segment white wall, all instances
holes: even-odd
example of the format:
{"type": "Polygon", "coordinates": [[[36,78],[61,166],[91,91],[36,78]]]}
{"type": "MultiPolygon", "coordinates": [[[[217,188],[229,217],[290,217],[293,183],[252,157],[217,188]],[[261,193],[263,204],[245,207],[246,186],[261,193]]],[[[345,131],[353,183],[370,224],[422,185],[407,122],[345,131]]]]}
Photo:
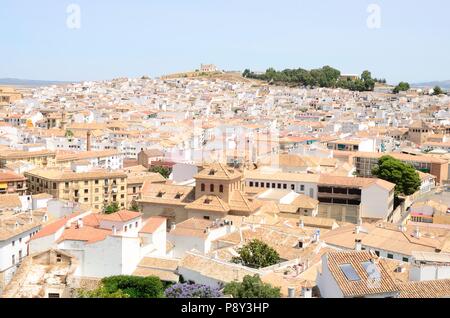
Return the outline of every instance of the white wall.
{"type": "Polygon", "coordinates": [[[389,191],[380,186],[376,184],[371,185],[362,189],[361,198],[361,217],[368,218],[373,218],[384,219],[393,211],[388,209],[389,202],[390,200],[389,195],[389,191]]]}
{"type": "Polygon", "coordinates": [[[427,264],[421,265],[417,265],[415,264],[411,266],[410,273],[409,277],[411,281],[425,281],[445,279],[450,279],[450,265],[425,265],[427,264]]]}
{"type": "Polygon", "coordinates": [[[316,282],[320,292],[322,298],[343,298],[343,294],[337,283],[328,268],[326,254],[322,258],[322,273],[317,274],[317,280],[316,282]]]}

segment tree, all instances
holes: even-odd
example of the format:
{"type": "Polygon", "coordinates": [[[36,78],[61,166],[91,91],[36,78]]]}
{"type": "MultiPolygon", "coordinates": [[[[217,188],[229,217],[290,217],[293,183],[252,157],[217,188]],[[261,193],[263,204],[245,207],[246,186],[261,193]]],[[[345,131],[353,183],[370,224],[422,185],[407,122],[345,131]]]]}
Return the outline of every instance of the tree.
{"type": "Polygon", "coordinates": [[[280,288],[273,287],[269,284],[263,283],[258,275],[252,276],[248,275],[244,277],[242,282],[233,282],[226,284],[223,293],[226,294],[231,295],[235,298],[281,298],[280,288]]]}
{"type": "Polygon", "coordinates": [[[130,210],[130,211],[139,212],[139,206],[137,202],[133,200],[131,203],[130,210]]]}
{"type": "Polygon", "coordinates": [[[99,287],[100,293],[98,290],[94,293],[109,295],[118,293],[118,295],[126,295],[127,298],[160,298],[164,296],[164,284],[159,278],[155,276],[143,277],[123,275],[114,276],[103,278],[101,281],[101,286],[99,287]]]}
{"type": "Polygon", "coordinates": [[[108,292],[104,286],[103,286],[91,291],[81,289],[77,291],[77,297],[80,298],[129,298],[129,295],[125,293],[121,290],[118,290],[114,292],[108,292]]]}
{"type": "Polygon", "coordinates": [[[219,291],[219,289],[212,288],[208,286],[199,284],[179,283],[173,285],[166,289],[164,293],[167,298],[219,298],[223,296],[222,292],[219,291]]]}
{"type": "Polygon", "coordinates": [[[160,166],[155,166],[149,169],[150,172],[160,173],[164,178],[168,179],[171,173],[171,169],[166,167],[160,166]]]}
{"type": "Polygon", "coordinates": [[[105,214],[110,214],[118,212],[120,209],[120,208],[117,202],[113,202],[107,206],[105,206],[104,211],[105,214]]]}
{"type": "Polygon", "coordinates": [[[280,260],[279,254],[275,250],[265,243],[259,240],[255,239],[238,250],[239,256],[232,258],[232,262],[242,264],[242,265],[254,268],[261,268],[277,264],[280,260]]]}
{"type": "Polygon", "coordinates": [[[376,80],[372,79],[371,72],[370,72],[367,70],[366,70],[362,73],[361,78],[364,84],[364,90],[369,91],[373,91],[375,86],[375,81],[376,80]]]}
{"type": "Polygon", "coordinates": [[[439,86],[435,86],[437,87],[434,87],[433,91],[433,95],[439,95],[444,94],[444,92],[439,86]]]}
{"type": "Polygon", "coordinates": [[[372,174],[377,177],[395,184],[395,192],[396,196],[403,194],[404,195],[410,195],[416,192],[420,188],[421,182],[420,177],[418,173],[412,165],[403,163],[403,162],[394,158],[390,156],[384,156],[379,159],[377,166],[373,167],[372,174]]]}
{"type": "Polygon", "coordinates": [[[405,82],[401,82],[393,89],[393,93],[397,94],[401,91],[407,91],[411,88],[410,87],[409,83],[405,82]]]}

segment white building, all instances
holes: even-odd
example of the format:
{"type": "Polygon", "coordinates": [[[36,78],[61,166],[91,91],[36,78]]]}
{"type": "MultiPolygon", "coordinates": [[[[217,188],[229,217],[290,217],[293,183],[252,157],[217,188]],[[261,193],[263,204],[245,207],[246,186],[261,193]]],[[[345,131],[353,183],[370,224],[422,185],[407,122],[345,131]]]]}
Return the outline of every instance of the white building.
{"type": "Polygon", "coordinates": [[[328,253],[322,256],[322,266],[321,271],[317,276],[317,285],[320,291],[321,297],[326,298],[390,298],[399,296],[399,289],[383,263],[379,259],[376,255],[368,251],[358,251],[354,252],[334,252],[328,253]]]}
{"type": "Polygon", "coordinates": [[[172,226],[172,228],[168,235],[168,239],[174,246],[172,252],[173,257],[180,258],[184,256],[186,252],[194,250],[203,254],[210,253],[213,241],[236,230],[232,223],[225,220],[215,220],[215,221],[198,218],[191,218],[187,220],[172,226]]]}
{"type": "Polygon", "coordinates": [[[80,214],[76,213],[61,219],[45,227],[34,237],[30,244],[30,249],[32,253],[44,251],[50,248],[55,248],[66,252],[76,257],[79,264],[74,276],[102,277],[125,274],[132,274],[143,257],[148,256],[166,256],[166,219],[159,217],[151,217],[143,222],[141,213],[123,210],[109,215],[88,212],[80,214]]]}

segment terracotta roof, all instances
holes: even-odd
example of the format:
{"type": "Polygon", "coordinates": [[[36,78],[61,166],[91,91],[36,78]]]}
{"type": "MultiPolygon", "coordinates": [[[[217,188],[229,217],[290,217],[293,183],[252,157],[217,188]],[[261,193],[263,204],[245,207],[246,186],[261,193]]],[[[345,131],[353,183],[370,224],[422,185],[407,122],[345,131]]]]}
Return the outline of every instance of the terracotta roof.
{"type": "Polygon", "coordinates": [[[400,289],[400,298],[446,298],[450,297],[450,279],[445,279],[443,280],[422,281],[412,282],[407,282],[398,284],[398,288],[400,289]]]}
{"type": "Polygon", "coordinates": [[[112,234],[111,230],[96,228],[89,226],[83,226],[77,229],[74,223],[69,229],[65,229],[63,233],[59,239],[58,239],[57,243],[67,240],[81,241],[85,241],[87,243],[93,243],[104,240],[107,236],[112,234]]]}
{"type": "Polygon", "coordinates": [[[368,295],[373,295],[387,293],[398,293],[399,289],[382,262],[376,255],[366,251],[353,251],[349,252],[331,252],[326,255],[328,268],[345,297],[354,297],[368,295]],[[369,271],[364,270],[363,263],[370,262],[374,268],[374,271],[378,270],[379,276],[379,280],[370,285],[371,278],[369,275],[369,271]],[[346,275],[342,266],[347,266],[351,267],[356,275],[352,278],[346,275]]]}
{"type": "Polygon", "coordinates": [[[205,238],[210,234],[205,229],[213,227],[213,220],[208,220],[197,218],[191,218],[175,225],[175,229],[172,229],[169,233],[170,235],[181,236],[189,236],[205,238]]]}
{"type": "Polygon", "coordinates": [[[64,227],[65,227],[66,223],[69,222],[73,221],[75,218],[81,214],[80,212],[76,212],[64,217],[57,220],[44,227],[35,235],[30,239],[33,240],[54,234],[59,230],[64,227]]]}
{"type": "Polygon", "coordinates": [[[10,171],[2,169],[1,171],[0,169],[0,183],[3,182],[23,181],[24,181],[28,180],[22,175],[18,174],[13,171],[10,171]]]}
{"type": "Polygon", "coordinates": [[[6,194],[0,195],[0,209],[13,208],[21,207],[22,205],[18,194],[16,193],[12,194],[6,194]]]}
{"type": "Polygon", "coordinates": [[[230,211],[230,206],[218,196],[214,195],[203,195],[201,197],[185,206],[186,209],[197,210],[207,211],[210,212],[216,212],[226,214],[230,211]]]}
{"type": "Polygon", "coordinates": [[[196,175],[195,174],[194,178],[199,179],[225,180],[231,180],[243,177],[242,176],[242,173],[238,170],[227,166],[221,163],[215,163],[207,166],[196,175]]]}
{"type": "Polygon", "coordinates": [[[146,233],[151,234],[155,232],[159,227],[167,221],[167,219],[163,217],[157,216],[154,216],[150,217],[146,220],[144,225],[139,232],[140,233],[146,233]]]}
{"type": "Polygon", "coordinates": [[[143,213],[126,210],[122,210],[111,214],[103,214],[98,217],[102,220],[112,221],[121,222],[127,222],[140,217],[141,217],[143,213]]]}

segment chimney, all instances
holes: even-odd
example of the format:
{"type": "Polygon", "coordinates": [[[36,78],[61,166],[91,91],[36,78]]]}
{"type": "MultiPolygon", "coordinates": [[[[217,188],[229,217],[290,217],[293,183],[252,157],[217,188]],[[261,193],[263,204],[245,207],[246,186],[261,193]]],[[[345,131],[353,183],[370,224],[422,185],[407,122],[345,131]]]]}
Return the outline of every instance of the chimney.
{"type": "Polygon", "coordinates": [[[360,233],[360,226],[358,225],[356,225],[355,229],[355,233],[358,234],[360,233]]]}
{"type": "Polygon", "coordinates": [[[87,132],[87,136],[86,141],[87,139],[86,143],[87,141],[86,147],[87,151],[90,151],[91,149],[91,132],[89,129],[87,132]]]}
{"type": "Polygon", "coordinates": [[[293,287],[288,287],[288,298],[295,298],[295,288],[293,287]]]}
{"type": "Polygon", "coordinates": [[[361,239],[357,239],[359,238],[355,239],[355,249],[356,251],[360,251],[362,250],[362,246],[361,239]]]}
{"type": "Polygon", "coordinates": [[[417,226],[414,230],[413,234],[415,238],[420,239],[421,235],[419,227],[417,226]]]}
{"type": "Polygon", "coordinates": [[[303,230],[304,226],[304,221],[302,220],[301,219],[299,223],[298,223],[300,228],[302,228],[303,230]]]}
{"type": "Polygon", "coordinates": [[[176,229],[176,225],[177,224],[173,223],[171,225],[171,230],[175,230],[176,229]]]}
{"type": "Polygon", "coordinates": [[[112,233],[113,235],[117,235],[117,232],[116,227],[114,224],[112,227],[112,233]]]}
{"type": "Polygon", "coordinates": [[[82,228],[83,226],[83,220],[82,219],[78,219],[77,222],[77,224],[78,228],[82,228]]]}
{"type": "Polygon", "coordinates": [[[302,292],[303,298],[312,298],[312,288],[309,286],[305,286],[303,287],[302,288],[302,292]]]}

